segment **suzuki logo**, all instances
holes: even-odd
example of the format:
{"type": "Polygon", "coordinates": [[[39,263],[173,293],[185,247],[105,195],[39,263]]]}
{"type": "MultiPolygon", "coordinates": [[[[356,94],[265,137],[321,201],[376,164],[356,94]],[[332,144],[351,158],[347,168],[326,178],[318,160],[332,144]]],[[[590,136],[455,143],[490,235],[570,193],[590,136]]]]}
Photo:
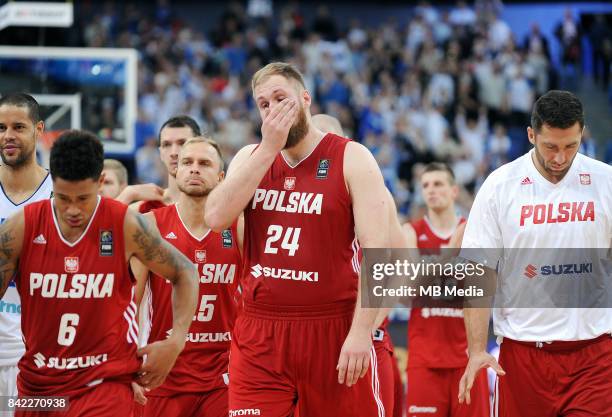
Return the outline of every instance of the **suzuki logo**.
{"type": "Polygon", "coordinates": [[[531,264],[528,264],[525,269],[524,274],[527,278],[531,279],[537,276],[537,267],[531,264]]]}

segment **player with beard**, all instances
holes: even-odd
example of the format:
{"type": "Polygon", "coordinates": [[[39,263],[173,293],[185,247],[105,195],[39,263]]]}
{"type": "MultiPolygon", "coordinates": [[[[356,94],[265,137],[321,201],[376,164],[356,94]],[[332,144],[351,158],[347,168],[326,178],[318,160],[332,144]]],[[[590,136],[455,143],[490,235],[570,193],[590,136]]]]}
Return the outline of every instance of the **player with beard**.
{"type": "MultiPolygon", "coordinates": [[[[10,280],[14,278],[22,301],[22,328],[26,351],[19,363],[18,388],[20,396],[68,396],[70,404],[63,417],[132,415],[133,397],[130,382],[139,370],[138,381],[146,388],[154,388],[161,384],[184,345],[186,335],[196,304],[197,277],[193,264],[172,246],[163,241],[139,214],[129,211],[124,204],[99,196],[99,189],[102,182],[103,146],[93,133],[75,130],[63,133],[53,145],[50,157],[50,172],[53,182],[54,198],[30,204],[9,218],[0,228],[0,297],[4,294],[10,280]],[[172,283],[175,298],[172,336],[164,341],[153,343],[137,351],[138,328],[135,321],[134,282],[127,265],[132,255],[172,283]],[[142,366],[139,356],[147,358],[142,366]]],[[[16,416],[35,417],[49,414],[27,409],[16,411],[16,416]]]]}
{"type": "Polygon", "coordinates": [[[388,203],[382,175],[372,155],[362,145],[330,133],[325,134],[312,125],[310,113],[311,97],[305,88],[302,76],[290,63],[271,63],[257,72],[252,79],[253,96],[263,121],[261,144],[241,149],[232,162],[227,177],[208,197],[205,216],[208,225],[215,230],[224,230],[244,212],[244,271],[241,283],[243,304],[232,335],[230,370],[229,415],[288,416],[297,411],[299,415],[311,417],[336,415],[367,416],[384,416],[372,338],[378,309],[361,308],[358,295],[359,273],[357,239],[364,248],[388,247],[388,203]]]}
{"type": "MultiPolygon", "coordinates": [[[[36,143],[44,130],[44,122],[40,120],[39,106],[35,99],[28,94],[18,93],[4,96],[0,100],[0,154],[2,161],[0,168],[0,223],[4,222],[8,217],[30,203],[49,198],[52,193],[52,181],[47,171],[36,162],[36,143]]],[[[24,352],[24,345],[21,332],[21,302],[15,285],[12,281],[0,303],[0,396],[17,396],[16,380],[18,371],[17,364],[24,352]]]]}
{"type": "MultiPolygon", "coordinates": [[[[227,394],[230,333],[234,322],[237,304],[234,298],[241,272],[240,239],[241,234],[236,223],[221,233],[211,231],[204,221],[204,208],[208,195],[224,177],[223,160],[217,143],[205,137],[196,137],[186,141],[179,152],[176,184],[180,192],[176,204],[154,210],[145,215],[151,223],[155,224],[164,238],[192,260],[197,267],[200,276],[198,309],[190,326],[186,346],[163,385],[147,394],[144,417],[226,417],[228,413],[228,399],[227,394]]],[[[149,279],[150,272],[139,264],[133,267],[141,295],[145,284],[149,280],[152,298],[150,304],[151,325],[150,342],[166,339],[172,326],[171,294],[170,287],[163,279],[149,279]]]]}
{"type": "MultiPolygon", "coordinates": [[[[492,172],[484,182],[476,196],[469,216],[462,243],[462,256],[474,261],[497,265],[497,270],[487,269],[487,279],[496,279],[496,307],[466,309],[464,318],[468,342],[469,360],[459,386],[459,401],[471,402],[471,390],[475,376],[480,369],[490,367],[498,374],[493,405],[496,417],[547,417],[570,416],[609,417],[612,407],[612,310],[609,305],[576,305],[589,308],[540,308],[498,302],[511,296],[515,298],[526,297],[524,293],[508,292],[526,281],[538,286],[550,281],[593,282],[601,288],[598,275],[609,281],[605,271],[583,275],[581,271],[560,271],[547,276],[542,269],[549,262],[590,262],[593,266],[593,257],[581,255],[581,249],[598,248],[609,255],[612,239],[612,167],[579,153],[585,122],[583,105],[572,92],[551,90],[535,101],[527,134],[533,149],[526,154],[492,172]],[[500,345],[499,362],[486,351],[489,321],[492,309],[493,327],[500,345]],[[545,259],[542,248],[557,248],[563,259],[545,259]]],[[[547,291],[535,296],[549,300],[554,295],[547,291]]],[[[585,289],[570,287],[579,293],[585,289]]],[[[533,295],[533,285],[526,289],[533,295]]],[[[599,289],[592,285],[587,292],[599,289]]]]}
{"type": "MultiPolygon", "coordinates": [[[[381,396],[385,409],[386,415],[390,417],[402,417],[404,408],[404,389],[398,365],[394,355],[394,346],[388,330],[388,317],[389,309],[382,309],[376,322],[377,326],[373,336],[373,344],[376,350],[378,363],[378,370],[381,388],[381,396]]],[[[389,229],[391,248],[408,248],[408,242],[403,232],[397,216],[395,202],[391,193],[387,190],[389,206],[389,229]]],[[[312,123],[323,132],[330,132],[340,136],[345,136],[339,119],[327,114],[312,115],[312,123]]]]}
{"type": "Polygon", "coordinates": [[[176,184],[176,174],[178,163],[178,154],[183,144],[190,138],[200,136],[201,132],[197,122],[188,116],[183,115],[172,117],[165,122],[160,129],[159,136],[159,147],[160,157],[168,172],[167,188],[163,191],[163,198],[161,200],[153,200],[141,201],[133,204],[129,207],[136,209],[141,213],[146,213],[153,209],[163,207],[177,201],[180,192],[176,184]]]}

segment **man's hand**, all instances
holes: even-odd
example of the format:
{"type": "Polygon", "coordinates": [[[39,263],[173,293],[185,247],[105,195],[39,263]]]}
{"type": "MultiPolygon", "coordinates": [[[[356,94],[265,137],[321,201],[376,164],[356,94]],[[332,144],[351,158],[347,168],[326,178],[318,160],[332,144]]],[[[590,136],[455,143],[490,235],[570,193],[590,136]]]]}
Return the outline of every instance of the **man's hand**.
{"type": "Polygon", "coordinates": [[[139,349],[137,353],[139,357],[147,356],[139,372],[138,384],[147,389],[153,389],[161,385],[172,368],[178,356],[183,349],[185,344],[185,340],[180,341],[175,338],[171,337],[166,340],[155,342],[139,349]]]}
{"type": "Polygon", "coordinates": [[[499,377],[505,375],[505,371],[501,367],[495,358],[487,352],[483,351],[470,356],[466,369],[460,381],[458,398],[461,405],[464,401],[468,404],[471,404],[471,399],[470,392],[477,374],[481,369],[491,367],[497,374],[499,377]]]}
{"type": "Polygon", "coordinates": [[[162,201],[164,190],[156,184],[149,183],[147,184],[140,184],[127,186],[115,199],[128,205],[137,201],[162,201]]]}
{"type": "Polygon", "coordinates": [[[370,354],[372,346],[372,336],[371,331],[352,329],[349,333],[342,347],[337,367],[338,373],[338,382],[342,384],[346,383],[347,387],[354,385],[358,380],[366,375],[370,360],[370,354]]]}
{"type": "Polygon", "coordinates": [[[131,384],[134,394],[134,400],[139,404],[144,406],[146,404],[147,400],[147,399],[145,395],[145,389],[137,383],[133,381],[132,380],[131,384]]]}
{"type": "Polygon", "coordinates": [[[285,147],[290,129],[296,119],[298,106],[295,100],[291,99],[284,99],[282,102],[274,106],[264,119],[261,127],[262,139],[261,146],[274,150],[275,152],[279,152],[285,147]]]}

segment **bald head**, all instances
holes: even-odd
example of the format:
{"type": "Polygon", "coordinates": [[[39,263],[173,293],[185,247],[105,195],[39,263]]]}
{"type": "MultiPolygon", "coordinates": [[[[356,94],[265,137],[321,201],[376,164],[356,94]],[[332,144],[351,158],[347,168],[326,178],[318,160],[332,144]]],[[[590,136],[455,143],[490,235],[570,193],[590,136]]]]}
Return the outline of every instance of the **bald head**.
{"type": "Polygon", "coordinates": [[[333,133],[340,136],[344,135],[342,127],[340,121],[336,118],[332,116],[325,114],[318,114],[313,116],[312,117],[312,123],[320,130],[324,132],[333,133]]]}

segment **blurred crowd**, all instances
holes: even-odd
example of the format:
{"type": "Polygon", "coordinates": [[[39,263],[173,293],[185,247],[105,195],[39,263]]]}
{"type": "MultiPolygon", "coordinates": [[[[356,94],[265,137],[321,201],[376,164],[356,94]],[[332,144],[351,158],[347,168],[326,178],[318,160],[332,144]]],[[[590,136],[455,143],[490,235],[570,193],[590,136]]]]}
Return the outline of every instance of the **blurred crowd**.
{"type": "MultiPolygon", "coordinates": [[[[422,206],[416,179],[423,164],[435,160],[449,162],[463,190],[460,206],[468,210],[474,191],[490,171],[524,153],[527,148],[526,130],[532,105],[539,95],[554,87],[574,89],[580,57],[580,30],[578,21],[568,12],[556,31],[556,39],[547,39],[534,21],[525,39],[516,39],[507,23],[500,18],[503,5],[498,1],[478,0],[471,6],[460,0],[454,6],[438,8],[425,1],[419,3],[409,21],[399,21],[393,17],[371,28],[356,20],[340,23],[325,6],[318,6],[314,18],[306,19],[298,2],[286,3],[274,11],[270,0],[230,3],[214,28],[193,27],[178,19],[169,1],[159,0],[155,8],[143,8],[133,4],[109,4],[83,27],[83,39],[87,47],[135,47],[140,53],[136,167],[138,181],[163,184],[165,175],[157,157],[157,131],[165,119],[178,114],[186,114],[197,120],[205,131],[221,143],[227,160],[242,146],[258,141],[260,119],[251,97],[250,80],[253,73],[267,62],[278,60],[294,62],[303,73],[308,89],[315,98],[311,114],[326,113],[339,118],[347,136],[363,143],[373,152],[402,213],[407,216],[422,206]],[[548,42],[559,42],[563,55],[558,68],[552,66],[548,42]]],[[[586,131],[583,152],[594,156],[595,148],[586,131]]]]}

